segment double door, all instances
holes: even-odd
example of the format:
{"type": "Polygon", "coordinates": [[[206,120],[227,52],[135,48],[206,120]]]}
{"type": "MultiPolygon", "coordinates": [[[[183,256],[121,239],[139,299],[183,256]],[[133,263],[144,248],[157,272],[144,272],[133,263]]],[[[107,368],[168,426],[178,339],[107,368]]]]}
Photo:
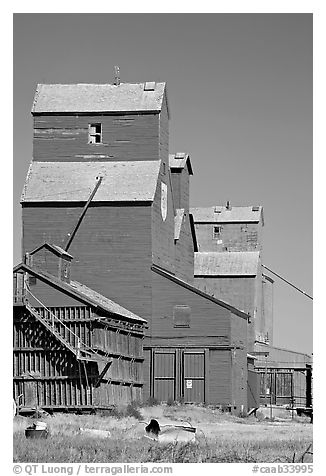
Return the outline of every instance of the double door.
{"type": "Polygon", "coordinates": [[[179,400],[188,403],[205,403],[205,350],[162,349],[153,351],[152,367],[153,365],[153,397],[160,401],[174,401],[179,400]]]}

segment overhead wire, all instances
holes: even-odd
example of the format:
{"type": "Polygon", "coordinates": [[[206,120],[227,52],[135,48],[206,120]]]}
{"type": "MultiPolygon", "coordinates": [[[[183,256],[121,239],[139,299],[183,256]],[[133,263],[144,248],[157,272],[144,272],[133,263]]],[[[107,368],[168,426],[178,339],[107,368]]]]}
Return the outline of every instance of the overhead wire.
{"type": "Polygon", "coordinates": [[[268,267],[262,264],[262,267],[269,271],[271,273],[276,276],[283,281],[298,291],[306,296],[312,300],[313,300],[313,297],[295,285],[268,267]]]}

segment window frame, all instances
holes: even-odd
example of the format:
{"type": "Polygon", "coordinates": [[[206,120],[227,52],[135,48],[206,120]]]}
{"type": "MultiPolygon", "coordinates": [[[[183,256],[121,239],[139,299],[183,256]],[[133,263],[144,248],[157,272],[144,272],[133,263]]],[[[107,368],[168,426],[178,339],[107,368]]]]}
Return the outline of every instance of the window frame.
{"type": "Polygon", "coordinates": [[[102,144],[102,123],[89,123],[88,126],[88,144],[95,145],[102,144]],[[95,128],[95,130],[93,133],[92,128],[95,128]],[[99,137],[99,141],[95,140],[99,137]],[[92,140],[94,137],[95,141],[92,140]],[[99,131],[96,129],[99,128],[99,131]]]}
{"type": "Polygon", "coordinates": [[[175,305],[173,308],[173,327],[176,328],[190,328],[191,326],[191,307],[187,305],[175,305]],[[178,310],[181,310],[188,311],[183,313],[184,315],[184,321],[181,320],[181,316],[176,315],[178,310]]]}
{"type": "Polygon", "coordinates": [[[220,225],[213,225],[213,239],[219,239],[221,234],[222,228],[222,226],[220,225]],[[218,232],[215,231],[216,228],[218,228],[218,232]]]}

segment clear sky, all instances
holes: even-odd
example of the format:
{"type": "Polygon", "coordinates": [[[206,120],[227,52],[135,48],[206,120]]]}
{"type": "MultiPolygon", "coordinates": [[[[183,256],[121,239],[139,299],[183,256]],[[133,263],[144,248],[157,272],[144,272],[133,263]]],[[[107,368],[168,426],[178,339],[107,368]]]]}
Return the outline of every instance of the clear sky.
{"type": "MultiPolygon", "coordinates": [[[[27,170],[32,156],[32,120],[30,112],[37,83],[65,83],[80,82],[109,83],[113,81],[114,65],[120,65],[121,82],[164,81],[168,82],[168,98],[171,115],[170,126],[170,152],[186,151],[190,154],[194,172],[191,182],[191,206],[224,205],[228,199],[232,205],[263,205],[265,218],[263,263],[312,295],[312,88],[312,14],[75,14],[14,14],[14,103],[14,163],[14,263],[21,261],[21,216],[19,200],[27,170]]],[[[275,278],[274,293],[274,345],[308,353],[312,352],[312,301],[275,278]]]]}

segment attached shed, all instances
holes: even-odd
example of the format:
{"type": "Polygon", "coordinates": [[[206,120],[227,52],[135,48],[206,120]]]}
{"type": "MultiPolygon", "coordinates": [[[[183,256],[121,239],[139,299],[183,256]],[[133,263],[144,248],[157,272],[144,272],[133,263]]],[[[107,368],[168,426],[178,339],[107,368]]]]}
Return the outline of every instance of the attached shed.
{"type": "MultiPolygon", "coordinates": [[[[113,405],[142,399],[143,377],[143,341],[146,324],[145,320],[79,282],[71,280],[63,280],[39,267],[22,263],[14,268],[14,397],[23,409],[42,408],[49,411],[62,410],[75,411],[109,408],[113,405]]],[[[53,249],[53,245],[44,245],[33,253],[34,263],[41,265],[45,250],[53,249]]]]}
{"type": "Polygon", "coordinates": [[[277,347],[268,345],[256,344],[256,358],[255,367],[260,376],[260,397],[263,404],[287,405],[297,407],[312,407],[312,357],[306,354],[277,347]]]}
{"type": "Polygon", "coordinates": [[[246,390],[247,374],[247,351],[246,332],[248,315],[225,302],[208,295],[181,279],[155,266],[152,266],[152,316],[148,323],[149,327],[144,344],[145,360],[144,378],[145,382],[144,392],[162,401],[179,400],[189,403],[208,403],[227,408],[231,411],[238,412],[247,408],[247,394],[246,390]]]}

